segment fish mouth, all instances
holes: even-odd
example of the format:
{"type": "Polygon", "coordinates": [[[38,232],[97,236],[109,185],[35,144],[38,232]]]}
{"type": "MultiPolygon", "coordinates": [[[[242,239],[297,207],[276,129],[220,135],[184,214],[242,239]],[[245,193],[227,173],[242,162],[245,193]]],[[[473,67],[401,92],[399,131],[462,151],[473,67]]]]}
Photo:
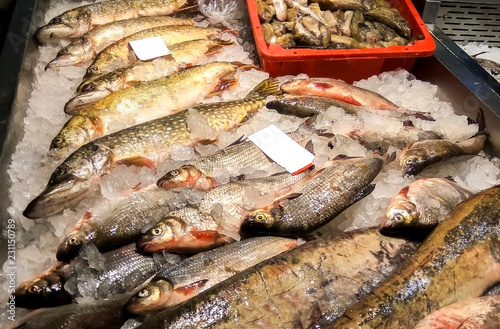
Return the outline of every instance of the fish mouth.
{"type": "Polygon", "coordinates": [[[67,245],[66,238],[59,246],[56,252],[56,259],[59,261],[64,262],[68,262],[73,259],[77,257],[81,248],[83,244],[82,244],[75,246],[71,246],[67,245]]]}
{"type": "Polygon", "coordinates": [[[81,61],[76,57],[72,55],[60,55],[46,65],[45,70],[52,69],[60,68],[61,67],[77,65],[81,64],[81,61]]]}
{"type": "Polygon", "coordinates": [[[136,244],[137,248],[140,252],[146,253],[150,253],[154,252],[158,250],[158,248],[154,242],[152,241],[150,237],[146,236],[142,236],[137,242],[136,244]]]}
{"type": "Polygon", "coordinates": [[[111,94],[111,92],[104,90],[95,90],[97,91],[87,92],[79,95],[73,98],[65,104],[64,111],[66,114],[75,115],[79,114],[81,110],[86,108],[95,103],[101,99],[111,94]]]}
{"type": "Polygon", "coordinates": [[[75,29],[65,24],[55,24],[51,25],[46,25],[39,28],[36,32],[36,37],[40,42],[45,43],[53,44],[58,42],[59,40],[72,35],[75,31],[75,29]]]}
{"type": "Polygon", "coordinates": [[[71,175],[68,178],[52,186],[47,186],[45,190],[42,193],[29,203],[23,213],[26,218],[35,219],[49,217],[57,214],[67,208],[68,208],[76,203],[84,197],[88,191],[90,183],[76,178],[71,175]]]}

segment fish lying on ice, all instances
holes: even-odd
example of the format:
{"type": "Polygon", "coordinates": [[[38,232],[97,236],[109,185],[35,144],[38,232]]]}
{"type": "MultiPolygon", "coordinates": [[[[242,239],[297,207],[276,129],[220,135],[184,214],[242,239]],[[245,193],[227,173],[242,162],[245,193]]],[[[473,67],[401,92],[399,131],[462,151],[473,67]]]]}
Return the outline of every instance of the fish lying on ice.
{"type": "Polygon", "coordinates": [[[405,240],[382,236],[374,229],[359,231],[353,231],[330,237],[325,237],[305,243],[289,251],[265,261],[231,277],[174,308],[149,317],[140,328],[156,329],[164,328],[307,328],[320,317],[334,318],[342,314],[346,307],[367,293],[377,284],[386,277],[415,250],[417,244],[405,240]]]}
{"type": "Polygon", "coordinates": [[[159,26],[186,25],[193,25],[194,21],[191,19],[166,16],[154,16],[152,17],[145,17],[135,18],[111,22],[97,27],[91,30],[80,37],[74,40],[68,45],[64,47],[57,53],[56,58],[51,61],[47,64],[46,69],[53,69],[66,66],[79,66],[88,61],[92,60],[104,48],[117,41],[139,31],[159,26]]]}
{"type": "Polygon", "coordinates": [[[500,321],[500,295],[469,299],[447,306],[433,312],[427,316],[414,327],[414,329],[490,329],[498,328],[500,321]]]}
{"type": "MultiPolygon", "coordinates": [[[[251,141],[240,141],[209,155],[185,162],[181,167],[172,170],[168,172],[157,181],[157,185],[164,189],[171,189],[179,187],[186,187],[204,190],[208,190],[221,184],[216,177],[217,171],[226,170],[231,177],[239,176],[240,170],[254,166],[258,166],[262,168],[274,162],[268,157],[251,141]]],[[[297,131],[287,135],[297,142],[303,141],[308,134],[297,131]]]]}
{"type": "Polygon", "coordinates": [[[77,113],[82,109],[108,96],[112,93],[137,84],[141,82],[154,80],[169,75],[194,64],[203,56],[212,54],[218,52],[224,47],[235,43],[229,41],[205,39],[196,39],[175,44],[169,47],[171,53],[159,59],[152,61],[138,61],[116,70],[102,75],[91,81],[82,83],[78,88],[81,92],[65,104],[65,113],[77,113]]]}
{"type": "Polygon", "coordinates": [[[413,182],[402,189],[393,197],[387,209],[386,214],[381,223],[380,227],[381,233],[410,233],[416,229],[427,232],[431,230],[439,223],[443,220],[462,202],[474,194],[451,180],[446,178],[423,178],[413,182]]]}
{"type": "Polygon", "coordinates": [[[463,141],[458,142],[454,142],[446,140],[426,140],[413,143],[404,148],[400,156],[400,165],[402,169],[403,175],[415,175],[431,164],[437,163],[445,159],[463,155],[473,155],[477,154],[482,150],[488,136],[480,134],[463,141]]]}
{"type": "Polygon", "coordinates": [[[102,25],[114,21],[145,16],[161,16],[173,14],[181,8],[187,1],[185,0],[115,0],[111,1],[105,1],[81,6],[67,11],[51,19],[47,25],[41,27],[36,31],[35,36],[40,42],[47,43],[53,43],[63,39],[68,39],[80,37],[95,26],[102,25]]]}
{"type": "Polygon", "coordinates": [[[500,186],[494,186],[473,196],[462,203],[441,223],[435,228],[414,254],[405,261],[393,274],[357,303],[349,308],[341,318],[328,324],[322,328],[413,328],[422,319],[430,313],[448,305],[471,298],[479,297],[486,289],[500,280],[500,256],[498,252],[500,245],[500,186]]]}
{"type": "Polygon", "coordinates": [[[383,160],[375,156],[370,157],[346,159],[336,159],[327,163],[306,183],[293,190],[291,199],[280,200],[267,207],[255,210],[246,216],[241,225],[241,230],[247,234],[294,236],[302,236],[325,224],[353,204],[368,195],[375,187],[370,184],[383,167],[383,160]]]}
{"type": "Polygon", "coordinates": [[[181,303],[235,274],[297,246],[298,240],[276,237],[256,237],[229,244],[210,251],[197,254],[181,262],[158,273],[147,286],[134,295],[126,306],[128,312],[135,314],[156,313],[181,303]]]}
{"type": "Polygon", "coordinates": [[[199,105],[172,115],[140,124],[100,138],[84,145],[74,152],[62,163],[55,170],[51,176],[45,189],[34,199],[30,202],[23,213],[25,217],[34,219],[51,216],[75,204],[86,195],[90,187],[104,175],[120,164],[155,167],[158,162],[167,160],[175,146],[191,146],[207,138],[191,134],[187,126],[187,120],[192,112],[196,112],[207,120],[207,124],[217,132],[229,130],[247,119],[263,105],[268,95],[279,94],[278,81],[274,79],[267,79],[262,82],[243,99],[232,101],[199,105]]]}
{"type": "Polygon", "coordinates": [[[108,252],[101,255],[82,256],[68,263],[62,263],[53,267],[34,279],[24,282],[16,289],[14,296],[18,307],[32,308],[55,307],[73,302],[81,295],[77,287],[81,281],[85,281],[87,293],[96,299],[105,298],[130,291],[141,285],[158,272],[168,262],[163,256],[155,257],[138,253],[134,243],[126,246],[108,252]],[[92,261],[95,268],[91,268],[92,261]]]}
{"type": "Polygon", "coordinates": [[[309,177],[309,172],[305,171],[295,175],[284,173],[278,174],[268,177],[237,181],[216,187],[206,193],[197,207],[187,207],[173,211],[146,232],[137,242],[138,249],[144,252],[154,252],[163,250],[168,252],[186,254],[190,254],[201,251],[213,249],[219,245],[232,241],[232,236],[227,231],[237,235],[242,218],[247,210],[247,200],[252,197],[256,199],[273,200],[289,193],[295,185],[300,184],[309,177]]]}
{"type": "Polygon", "coordinates": [[[168,76],[139,84],[116,92],[76,114],[66,122],[62,129],[52,141],[50,147],[50,155],[57,157],[68,154],[83,145],[97,138],[111,133],[109,125],[114,122],[121,122],[128,126],[134,125],[175,113],[197,104],[210,94],[215,94],[223,91],[229,81],[229,85],[235,84],[234,80],[221,80],[227,75],[236,71],[238,64],[226,62],[212,62],[206,64],[190,68],[168,76]]]}

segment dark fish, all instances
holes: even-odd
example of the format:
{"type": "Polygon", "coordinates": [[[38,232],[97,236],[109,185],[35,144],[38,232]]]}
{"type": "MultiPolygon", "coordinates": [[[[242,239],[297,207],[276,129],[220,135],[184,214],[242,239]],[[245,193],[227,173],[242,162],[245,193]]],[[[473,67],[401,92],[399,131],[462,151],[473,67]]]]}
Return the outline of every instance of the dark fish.
{"type": "Polygon", "coordinates": [[[190,328],[306,328],[321,317],[334,318],[342,314],[345,308],[370,291],[375,285],[386,277],[416,249],[415,243],[383,236],[373,229],[361,231],[354,231],[327,238],[322,238],[308,242],[278,256],[272,258],[233,276],[173,309],[149,317],[141,327],[150,329],[167,328],[173,329],[190,328]]]}
{"type": "Polygon", "coordinates": [[[281,200],[267,207],[255,210],[246,216],[241,226],[242,231],[249,234],[269,234],[287,236],[302,236],[323,225],[338,215],[347,208],[373,191],[374,185],[370,185],[371,181],[378,175],[383,165],[383,160],[378,157],[367,157],[331,161],[327,163],[306,183],[293,190],[293,198],[281,200]]]}
{"type": "Polygon", "coordinates": [[[170,308],[192,297],[237,273],[297,246],[297,240],[277,237],[256,237],[225,245],[213,250],[197,254],[185,260],[158,273],[147,286],[133,296],[126,306],[129,313],[138,314],[157,313],[165,309],[170,308]]]}
{"type": "Polygon", "coordinates": [[[318,3],[323,10],[349,10],[358,10],[365,11],[368,9],[365,5],[362,0],[313,0],[310,2],[317,3],[318,3]]]}
{"type": "Polygon", "coordinates": [[[401,15],[397,9],[384,7],[377,7],[372,9],[364,14],[366,19],[380,22],[388,26],[395,31],[402,37],[406,39],[410,39],[412,35],[412,32],[409,24],[401,15]]]}
{"type": "Polygon", "coordinates": [[[445,140],[428,140],[416,142],[406,147],[400,156],[400,165],[404,175],[414,175],[418,173],[428,166],[446,159],[462,155],[474,155],[479,153],[482,149],[487,138],[487,135],[481,134],[460,142],[453,142],[445,140]]]}
{"type": "Polygon", "coordinates": [[[418,249],[413,256],[406,260],[390,277],[346,311],[344,315],[323,328],[413,328],[422,319],[430,313],[451,304],[480,296],[488,287],[500,280],[500,255],[498,251],[500,247],[500,186],[495,186],[477,194],[462,203],[451,213],[449,217],[436,227],[418,249]]]}
{"type": "Polygon", "coordinates": [[[325,111],[329,108],[333,106],[341,108],[348,114],[356,115],[362,111],[366,111],[364,108],[351,104],[326,97],[310,96],[297,96],[293,97],[285,97],[270,101],[266,105],[267,108],[276,110],[279,113],[287,115],[293,115],[299,117],[308,117],[317,115],[325,111]]]}
{"type": "Polygon", "coordinates": [[[430,314],[417,324],[414,329],[494,329],[500,327],[500,295],[470,299],[444,307],[430,314]]]}
{"type": "Polygon", "coordinates": [[[430,231],[443,220],[448,217],[449,213],[459,204],[474,194],[449,179],[443,178],[423,178],[413,182],[399,191],[392,199],[387,209],[386,214],[380,226],[381,233],[393,233],[412,234],[415,230],[430,231]]]}

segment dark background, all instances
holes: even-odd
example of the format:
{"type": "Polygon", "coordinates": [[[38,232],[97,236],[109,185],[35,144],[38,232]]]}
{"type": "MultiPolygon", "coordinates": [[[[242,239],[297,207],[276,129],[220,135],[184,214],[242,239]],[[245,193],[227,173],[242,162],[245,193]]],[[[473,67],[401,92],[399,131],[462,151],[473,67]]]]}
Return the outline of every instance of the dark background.
{"type": "Polygon", "coordinates": [[[0,0],[0,47],[4,48],[3,47],[5,38],[9,25],[14,6],[16,2],[16,0],[0,0]]]}

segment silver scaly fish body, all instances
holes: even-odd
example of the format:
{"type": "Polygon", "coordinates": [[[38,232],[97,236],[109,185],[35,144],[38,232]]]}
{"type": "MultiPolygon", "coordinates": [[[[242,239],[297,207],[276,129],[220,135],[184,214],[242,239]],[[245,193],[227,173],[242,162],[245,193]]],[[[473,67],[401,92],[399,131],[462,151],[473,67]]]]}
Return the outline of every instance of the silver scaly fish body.
{"type": "Polygon", "coordinates": [[[67,11],[51,19],[48,24],[39,28],[36,32],[35,36],[40,42],[49,43],[53,43],[63,39],[68,39],[80,37],[95,26],[102,25],[110,22],[115,21],[144,16],[161,16],[173,14],[181,8],[186,2],[186,0],[114,0],[112,1],[104,1],[78,7],[67,11]]]}
{"type": "Polygon", "coordinates": [[[231,277],[185,302],[177,307],[149,317],[141,327],[150,329],[167,328],[173,329],[190,328],[307,328],[322,317],[331,318],[338,316],[352,303],[365,294],[374,286],[386,277],[416,249],[416,243],[382,236],[374,229],[362,231],[354,231],[327,238],[322,238],[308,242],[280,255],[276,256],[231,277]]]}
{"type": "Polygon", "coordinates": [[[190,298],[235,274],[240,272],[265,260],[297,246],[297,240],[275,237],[256,237],[225,245],[213,250],[197,254],[158,273],[147,286],[136,294],[128,303],[126,307],[129,312],[136,314],[157,313],[162,310],[176,305],[190,298]]]}

